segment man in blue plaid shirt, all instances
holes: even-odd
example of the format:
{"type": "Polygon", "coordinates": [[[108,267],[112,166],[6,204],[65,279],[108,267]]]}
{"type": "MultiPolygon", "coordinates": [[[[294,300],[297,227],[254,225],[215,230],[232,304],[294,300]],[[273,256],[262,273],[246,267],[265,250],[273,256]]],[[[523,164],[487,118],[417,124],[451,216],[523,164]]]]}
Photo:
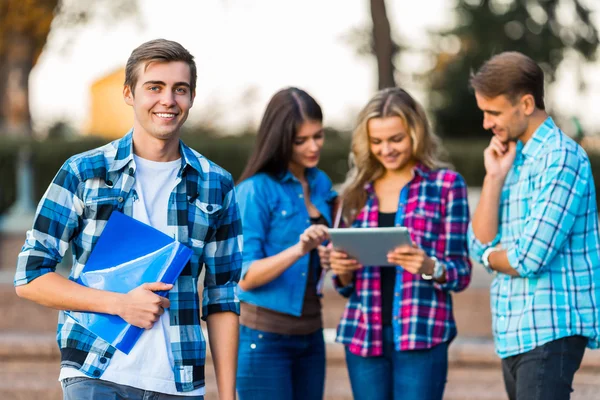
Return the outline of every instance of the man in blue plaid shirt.
{"type": "Polygon", "coordinates": [[[133,51],[127,63],[123,98],[134,110],[134,129],[121,139],[99,148],[71,157],[61,168],[40,202],[35,219],[18,259],[15,284],[18,295],[43,305],[61,310],[73,310],[118,315],[128,322],[146,329],[128,355],[119,351],[60,312],[57,339],[61,352],[61,381],[65,399],[203,399],[206,347],[200,324],[199,275],[205,265],[202,316],[207,324],[220,399],[234,399],[236,370],[239,304],[236,293],[242,262],[242,237],[241,222],[231,175],[179,141],[180,129],[187,117],[195,96],[196,66],[192,55],[178,43],[160,39],[144,43],[133,51]],[[160,230],[193,249],[193,257],[174,284],[146,283],[126,294],[95,290],[75,283],[110,215],[115,209],[160,230]],[[70,244],[73,251],[73,267],[69,280],[54,271],[70,244]],[[169,290],[168,299],[153,292],[169,290]]]}
{"type": "Polygon", "coordinates": [[[491,288],[491,303],[496,350],[501,358],[506,390],[511,400],[551,399],[568,399],[572,390],[573,377],[581,363],[586,347],[594,349],[600,346],[600,261],[599,257],[600,247],[596,193],[589,160],[583,149],[560,130],[544,110],[544,79],[542,69],[527,56],[513,51],[493,56],[470,78],[478,106],[484,113],[483,127],[493,132],[493,138],[484,152],[485,176],[480,199],[469,230],[470,254],[495,275],[491,288]]]}

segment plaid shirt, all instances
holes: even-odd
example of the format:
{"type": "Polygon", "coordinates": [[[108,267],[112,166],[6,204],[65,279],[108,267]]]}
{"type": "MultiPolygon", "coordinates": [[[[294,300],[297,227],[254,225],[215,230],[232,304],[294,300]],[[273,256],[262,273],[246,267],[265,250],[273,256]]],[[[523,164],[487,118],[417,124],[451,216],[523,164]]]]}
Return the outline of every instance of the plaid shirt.
{"type": "MultiPolygon", "coordinates": [[[[182,143],[180,149],[182,163],[175,188],[169,197],[168,223],[172,237],[193,249],[193,256],[169,293],[171,350],[174,358],[174,374],[177,391],[190,391],[204,386],[204,370],[206,347],[199,320],[198,280],[203,264],[206,265],[202,307],[202,319],[215,312],[230,311],[239,314],[239,302],[236,296],[236,289],[242,266],[242,227],[231,175],[182,143]]],[[[17,286],[26,284],[47,273],[53,272],[71,243],[73,254],[73,265],[70,280],[78,277],[113,210],[120,210],[131,217],[135,192],[132,188],[135,180],[135,165],[132,152],[132,132],[122,138],[102,147],[72,157],[62,166],[39,204],[33,226],[19,255],[14,283],[17,286]]],[[[116,349],[59,312],[57,339],[61,352],[61,366],[76,368],[90,377],[101,377],[116,349]]]]}
{"type": "Polygon", "coordinates": [[[480,243],[469,227],[469,240],[473,258],[480,261],[485,250],[500,243],[507,252],[509,263],[521,276],[515,277],[500,273],[496,274],[491,286],[492,321],[497,354],[503,358],[524,353],[553,340],[574,335],[589,337],[588,346],[594,349],[600,347],[600,246],[595,188],[589,160],[583,149],[567,136],[548,117],[527,143],[518,142],[515,161],[505,180],[500,202],[498,236],[490,243],[480,243]]]}
{"type": "MultiPolygon", "coordinates": [[[[455,172],[443,169],[433,171],[422,165],[416,165],[414,179],[406,186],[406,204],[399,204],[396,220],[397,224],[408,227],[414,241],[430,256],[434,256],[445,266],[447,282],[440,284],[432,280],[425,280],[398,267],[394,291],[393,317],[392,322],[396,351],[427,349],[456,337],[456,327],[453,316],[450,291],[460,291],[466,288],[470,282],[471,266],[467,250],[466,232],[469,220],[466,185],[462,177],[455,172]]],[[[338,328],[337,341],[346,345],[353,354],[364,356],[378,356],[383,354],[380,267],[372,266],[363,268],[355,273],[353,283],[341,288],[334,276],[334,283],[342,295],[350,297],[338,328]]],[[[378,227],[378,201],[372,183],[365,186],[368,195],[366,203],[353,223],[354,227],[378,227]]]]}

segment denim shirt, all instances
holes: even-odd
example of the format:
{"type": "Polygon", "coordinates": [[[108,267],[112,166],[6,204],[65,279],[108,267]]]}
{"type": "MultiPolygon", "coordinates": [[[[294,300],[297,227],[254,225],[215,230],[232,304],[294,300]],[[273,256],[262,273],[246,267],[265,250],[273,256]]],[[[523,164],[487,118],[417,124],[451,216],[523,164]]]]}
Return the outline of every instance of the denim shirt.
{"type": "MultiPolygon", "coordinates": [[[[255,261],[275,255],[296,244],[300,236],[311,223],[305,203],[302,185],[294,175],[288,171],[280,180],[265,173],[260,173],[243,181],[236,188],[244,230],[242,277],[246,274],[251,264],[255,261]]],[[[301,316],[309,270],[310,252],[288,268],[276,279],[261,287],[246,291],[238,287],[238,296],[240,301],[294,316],[301,316]]],[[[332,189],[332,183],[326,174],[318,169],[312,168],[307,170],[306,175],[310,190],[311,202],[331,225],[331,210],[336,194],[332,189]]]]}

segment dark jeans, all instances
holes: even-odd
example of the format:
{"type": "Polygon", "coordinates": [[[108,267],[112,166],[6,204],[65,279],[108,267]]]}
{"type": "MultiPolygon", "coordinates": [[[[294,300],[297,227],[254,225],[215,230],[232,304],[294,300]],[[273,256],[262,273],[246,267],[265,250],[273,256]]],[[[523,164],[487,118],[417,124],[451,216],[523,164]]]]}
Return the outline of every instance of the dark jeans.
{"type": "Polygon", "coordinates": [[[62,381],[63,393],[63,400],[101,399],[104,400],[197,400],[203,400],[205,396],[180,396],[170,395],[148,391],[97,379],[82,377],[75,377],[73,378],[67,378],[62,381]]]}
{"type": "Polygon", "coordinates": [[[256,330],[240,325],[240,336],[237,379],[237,392],[240,400],[319,400],[323,398],[325,375],[325,348],[322,329],[310,335],[283,335],[256,330]]]}
{"type": "Polygon", "coordinates": [[[579,369],[586,347],[588,339],[582,336],[570,336],[547,343],[528,352],[502,359],[502,367],[506,390],[510,400],[566,400],[570,398],[570,394],[573,390],[572,385],[575,372],[579,369]]]}
{"type": "Polygon", "coordinates": [[[354,399],[367,400],[386,400],[390,399],[403,400],[442,400],[447,377],[448,361],[448,343],[443,343],[427,350],[395,351],[393,337],[393,330],[391,326],[385,326],[383,330],[383,355],[375,357],[363,357],[351,354],[346,346],[346,360],[354,399]]]}

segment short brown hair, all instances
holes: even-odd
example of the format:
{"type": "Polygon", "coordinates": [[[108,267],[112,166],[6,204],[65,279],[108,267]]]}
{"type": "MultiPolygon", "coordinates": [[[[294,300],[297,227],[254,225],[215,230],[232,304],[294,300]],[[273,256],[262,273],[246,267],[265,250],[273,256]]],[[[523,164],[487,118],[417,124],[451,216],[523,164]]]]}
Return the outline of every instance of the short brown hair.
{"type": "Polygon", "coordinates": [[[540,66],[527,56],[519,52],[504,52],[496,55],[483,64],[477,73],[471,73],[470,84],[473,89],[485,97],[493,98],[504,94],[509,100],[513,102],[520,96],[527,94],[531,94],[534,98],[536,108],[543,110],[545,109],[544,98],[544,75],[540,66]]]}
{"type": "Polygon", "coordinates": [[[129,86],[133,95],[138,76],[138,66],[142,63],[149,64],[153,62],[169,62],[182,61],[187,63],[190,68],[190,96],[192,96],[196,88],[197,72],[195,61],[191,53],[180,44],[176,42],[163,39],[156,39],[144,43],[133,50],[126,64],[124,85],[129,86]]]}

